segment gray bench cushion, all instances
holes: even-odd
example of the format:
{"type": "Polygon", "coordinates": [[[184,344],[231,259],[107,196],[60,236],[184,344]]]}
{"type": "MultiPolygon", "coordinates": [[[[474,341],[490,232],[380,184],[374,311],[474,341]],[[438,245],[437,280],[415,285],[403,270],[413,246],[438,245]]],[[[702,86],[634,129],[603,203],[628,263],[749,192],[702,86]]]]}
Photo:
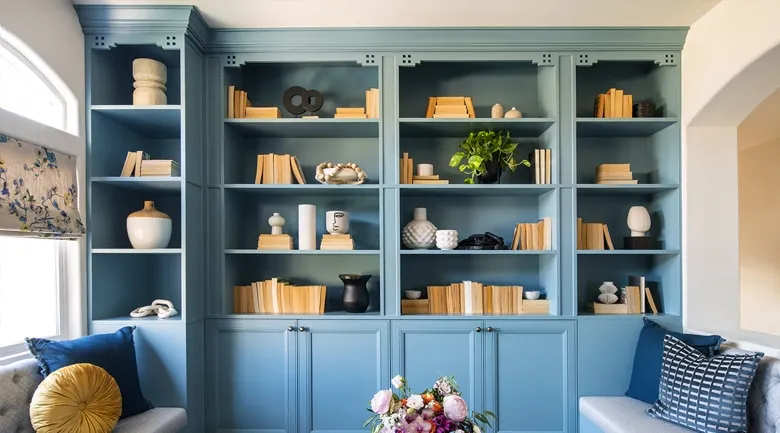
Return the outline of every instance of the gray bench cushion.
{"type": "Polygon", "coordinates": [[[589,419],[605,433],[691,433],[691,430],[648,416],[644,411],[652,405],[629,397],[581,397],[579,403],[580,413],[589,419]]]}
{"type": "Polygon", "coordinates": [[[154,408],[140,414],[120,420],[113,433],[174,433],[180,431],[187,423],[187,419],[186,410],[179,408],[154,408]]]}

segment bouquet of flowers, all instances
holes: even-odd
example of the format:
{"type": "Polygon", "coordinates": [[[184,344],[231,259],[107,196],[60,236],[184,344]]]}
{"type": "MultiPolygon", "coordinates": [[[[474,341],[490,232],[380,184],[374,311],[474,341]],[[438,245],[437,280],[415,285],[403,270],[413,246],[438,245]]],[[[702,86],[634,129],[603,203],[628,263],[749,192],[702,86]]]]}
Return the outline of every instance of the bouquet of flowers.
{"type": "Polygon", "coordinates": [[[495,418],[494,413],[487,411],[483,413],[473,412],[470,417],[467,405],[460,393],[453,377],[441,377],[435,383],[432,389],[427,389],[418,395],[410,392],[405,378],[398,376],[392,378],[392,386],[398,390],[398,395],[391,389],[379,390],[372,399],[369,411],[373,413],[363,426],[371,426],[371,433],[481,433],[486,426],[490,427],[489,417],[495,418]]]}

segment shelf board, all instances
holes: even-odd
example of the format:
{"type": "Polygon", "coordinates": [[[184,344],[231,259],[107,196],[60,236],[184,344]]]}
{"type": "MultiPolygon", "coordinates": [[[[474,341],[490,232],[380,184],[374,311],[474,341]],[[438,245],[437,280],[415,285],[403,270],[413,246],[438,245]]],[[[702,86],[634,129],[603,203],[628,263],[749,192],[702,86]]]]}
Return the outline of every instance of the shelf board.
{"type": "Polygon", "coordinates": [[[674,124],[678,123],[679,119],[675,118],[577,118],[576,122],[577,130],[577,136],[584,137],[646,137],[654,134],[674,124]]]}
{"type": "Polygon", "coordinates": [[[578,195],[653,195],[659,193],[678,189],[680,185],[674,184],[577,184],[576,187],[578,195]]]}
{"type": "Polygon", "coordinates": [[[399,120],[400,126],[400,136],[405,137],[454,137],[465,138],[471,131],[488,130],[501,130],[508,131],[511,137],[538,137],[552,126],[556,121],[551,118],[490,119],[486,118],[402,118],[399,120]]]}
{"type": "Polygon", "coordinates": [[[459,183],[457,184],[431,185],[414,185],[404,184],[399,186],[402,196],[418,197],[423,196],[518,196],[538,196],[556,189],[556,185],[546,184],[542,185],[536,184],[494,184],[488,185],[476,184],[472,185],[459,183]]]}
{"type": "Polygon", "coordinates": [[[94,248],[90,251],[94,254],[182,254],[182,248],[169,248],[147,249],[121,248],[94,248]]]}
{"type": "Polygon", "coordinates": [[[182,177],[117,177],[92,177],[90,182],[95,183],[110,185],[122,188],[137,190],[170,191],[181,191],[182,177]]]}
{"type": "Polygon", "coordinates": [[[165,319],[161,319],[154,315],[138,318],[134,318],[129,316],[121,316],[113,317],[102,319],[93,319],[91,323],[126,323],[135,322],[156,323],[154,324],[160,323],[161,324],[174,322],[175,323],[181,323],[181,314],[165,319]]]}
{"type": "Polygon", "coordinates": [[[555,255],[557,251],[551,250],[437,250],[433,249],[427,250],[401,250],[400,255],[505,255],[528,256],[551,255],[555,255]]]}
{"type": "Polygon", "coordinates": [[[344,319],[346,318],[353,319],[378,318],[384,320],[388,317],[380,315],[378,311],[370,311],[363,313],[348,313],[344,311],[329,311],[322,314],[273,314],[269,313],[263,314],[237,314],[233,313],[223,314],[211,314],[207,315],[208,319],[259,320],[280,319],[292,319],[296,320],[317,319],[344,319]]]}
{"type": "Polygon", "coordinates": [[[327,185],[316,183],[309,184],[225,184],[224,187],[227,190],[244,191],[248,193],[258,193],[268,195],[312,195],[310,194],[333,196],[343,195],[356,196],[369,196],[378,194],[380,189],[379,184],[343,185],[327,185]]]}
{"type": "Polygon", "coordinates": [[[225,249],[225,255],[380,255],[380,250],[268,250],[246,249],[225,249]]]}
{"type": "Polygon", "coordinates": [[[146,137],[153,138],[181,138],[181,105],[173,105],[144,106],[122,105],[93,105],[91,108],[92,112],[99,112],[146,137]]]}
{"type": "Polygon", "coordinates": [[[618,249],[616,250],[577,250],[577,254],[582,255],[676,255],[681,252],[678,250],[658,249],[660,250],[634,250],[618,249]]]}
{"type": "Polygon", "coordinates": [[[250,119],[243,118],[239,119],[224,119],[225,124],[245,136],[255,136],[277,138],[379,138],[379,119],[358,119],[328,118],[310,119],[294,118],[250,119]]]}

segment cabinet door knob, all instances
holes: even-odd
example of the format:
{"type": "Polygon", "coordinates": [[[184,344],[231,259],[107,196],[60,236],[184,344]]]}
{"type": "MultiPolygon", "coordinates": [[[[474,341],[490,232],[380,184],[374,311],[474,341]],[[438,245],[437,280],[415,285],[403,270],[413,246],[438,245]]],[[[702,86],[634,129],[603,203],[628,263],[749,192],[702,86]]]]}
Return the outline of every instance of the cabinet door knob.
{"type": "Polygon", "coordinates": [[[475,331],[479,333],[480,332],[482,331],[482,328],[480,327],[476,327],[475,331]]]}
{"type": "Polygon", "coordinates": [[[302,326],[300,326],[299,329],[300,332],[305,332],[306,330],[306,328],[302,326]]]}
{"type": "Polygon", "coordinates": [[[293,332],[294,331],[294,327],[292,326],[288,326],[287,329],[289,332],[293,332]]]}
{"type": "Polygon", "coordinates": [[[488,332],[493,332],[494,330],[494,328],[490,327],[488,327],[486,328],[488,332]]]}

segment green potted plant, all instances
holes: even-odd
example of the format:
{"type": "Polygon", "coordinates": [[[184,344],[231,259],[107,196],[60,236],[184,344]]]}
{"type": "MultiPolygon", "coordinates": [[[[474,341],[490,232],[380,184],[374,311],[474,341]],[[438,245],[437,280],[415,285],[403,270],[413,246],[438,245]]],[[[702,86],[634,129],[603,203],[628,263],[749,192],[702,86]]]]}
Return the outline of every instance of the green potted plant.
{"type": "Polygon", "coordinates": [[[459,145],[460,150],[451,157],[450,167],[458,167],[459,171],[469,176],[463,181],[468,184],[475,184],[475,179],[480,183],[485,184],[498,183],[504,170],[508,169],[514,172],[518,166],[523,165],[530,168],[530,162],[526,160],[517,161],[513,156],[518,144],[511,141],[509,132],[501,131],[484,131],[472,132],[459,145]]]}

